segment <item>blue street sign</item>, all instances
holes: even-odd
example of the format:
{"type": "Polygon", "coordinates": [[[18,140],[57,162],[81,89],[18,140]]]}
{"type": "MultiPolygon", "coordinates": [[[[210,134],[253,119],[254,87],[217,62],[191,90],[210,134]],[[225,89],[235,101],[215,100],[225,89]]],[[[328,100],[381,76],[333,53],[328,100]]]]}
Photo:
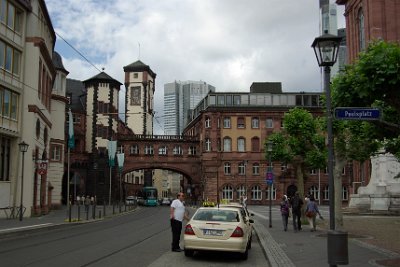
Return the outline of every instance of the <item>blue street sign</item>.
{"type": "Polygon", "coordinates": [[[345,120],[379,120],[381,116],[381,114],[380,109],[376,108],[366,108],[360,107],[362,108],[352,107],[337,107],[339,108],[335,108],[335,117],[336,119],[345,120]]]}
{"type": "Polygon", "coordinates": [[[272,172],[268,171],[266,174],[266,182],[268,185],[272,185],[273,184],[274,176],[272,172]]]}

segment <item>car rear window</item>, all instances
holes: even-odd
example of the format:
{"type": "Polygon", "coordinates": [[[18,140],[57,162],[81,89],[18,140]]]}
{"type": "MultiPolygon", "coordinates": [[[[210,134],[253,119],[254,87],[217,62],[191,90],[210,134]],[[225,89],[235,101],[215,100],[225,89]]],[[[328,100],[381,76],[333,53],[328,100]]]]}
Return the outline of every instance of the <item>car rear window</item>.
{"type": "Polygon", "coordinates": [[[195,215],[193,218],[194,220],[205,221],[210,221],[229,222],[239,222],[239,215],[237,211],[223,210],[199,210],[195,215]]]}

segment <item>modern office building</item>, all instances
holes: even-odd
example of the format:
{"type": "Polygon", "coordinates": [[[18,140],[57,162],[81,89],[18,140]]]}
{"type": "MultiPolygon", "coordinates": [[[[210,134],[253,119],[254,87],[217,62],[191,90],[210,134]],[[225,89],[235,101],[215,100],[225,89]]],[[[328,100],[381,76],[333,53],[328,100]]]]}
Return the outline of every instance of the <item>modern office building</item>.
{"type": "Polygon", "coordinates": [[[180,135],[188,123],[188,120],[190,112],[209,92],[215,92],[215,87],[202,81],[173,81],[175,82],[164,84],[164,134],[169,135],[180,135]]]}

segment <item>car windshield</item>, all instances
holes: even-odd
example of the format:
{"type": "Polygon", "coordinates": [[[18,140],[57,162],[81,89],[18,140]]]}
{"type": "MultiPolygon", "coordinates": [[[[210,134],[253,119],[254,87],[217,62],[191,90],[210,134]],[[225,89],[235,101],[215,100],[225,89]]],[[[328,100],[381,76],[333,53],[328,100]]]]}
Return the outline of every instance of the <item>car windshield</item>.
{"type": "Polygon", "coordinates": [[[193,218],[194,220],[205,221],[211,221],[230,222],[239,222],[239,216],[237,211],[229,210],[199,210],[195,215],[193,218]]]}

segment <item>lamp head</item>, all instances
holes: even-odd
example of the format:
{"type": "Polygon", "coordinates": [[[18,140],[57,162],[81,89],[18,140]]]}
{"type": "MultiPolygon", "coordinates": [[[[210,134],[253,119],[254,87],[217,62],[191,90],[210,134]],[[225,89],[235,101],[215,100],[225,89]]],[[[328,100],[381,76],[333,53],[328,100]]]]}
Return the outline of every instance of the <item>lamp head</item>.
{"type": "Polygon", "coordinates": [[[337,59],[339,48],[340,43],[342,39],[342,37],[340,37],[326,33],[325,33],[319,37],[315,38],[311,46],[313,47],[319,66],[333,66],[335,63],[337,59]]]}
{"type": "Polygon", "coordinates": [[[28,144],[23,141],[17,145],[19,145],[20,152],[23,152],[24,153],[28,150],[29,144],[28,144]]]}

